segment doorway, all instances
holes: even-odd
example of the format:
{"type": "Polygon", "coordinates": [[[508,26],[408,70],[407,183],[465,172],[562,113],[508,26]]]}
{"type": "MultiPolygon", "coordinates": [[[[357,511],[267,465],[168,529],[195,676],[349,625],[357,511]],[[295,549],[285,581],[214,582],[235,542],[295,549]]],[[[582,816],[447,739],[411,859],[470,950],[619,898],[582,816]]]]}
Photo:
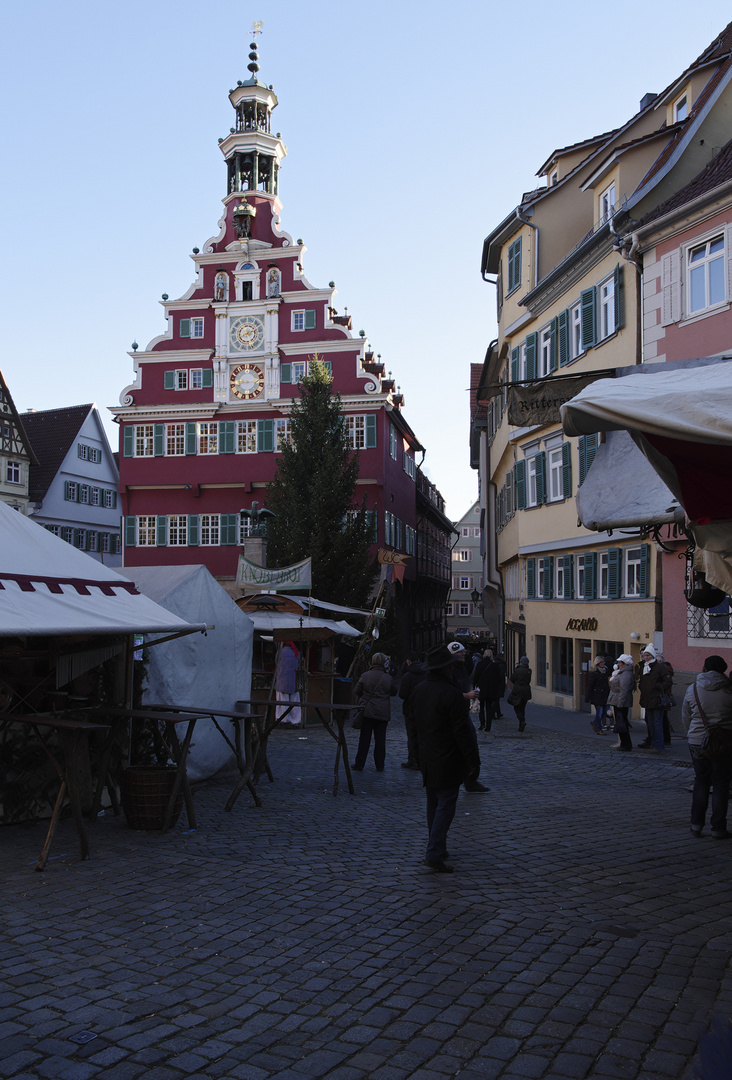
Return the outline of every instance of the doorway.
{"type": "Polygon", "coordinates": [[[579,711],[590,713],[592,709],[591,705],[585,701],[587,681],[589,674],[592,669],[592,650],[591,641],[586,639],[578,639],[578,654],[580,677],[579,711]]]}

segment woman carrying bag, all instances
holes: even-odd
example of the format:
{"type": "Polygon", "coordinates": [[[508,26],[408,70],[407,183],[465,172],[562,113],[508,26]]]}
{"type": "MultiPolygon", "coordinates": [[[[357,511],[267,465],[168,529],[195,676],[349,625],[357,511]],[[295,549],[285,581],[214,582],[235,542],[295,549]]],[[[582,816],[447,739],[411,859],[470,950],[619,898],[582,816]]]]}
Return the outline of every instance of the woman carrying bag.
{"type": "Polygon", "coordinates": [[[351,767],[358,772],[363,770],[369,751],[372,734],[374,738],[374,764],[378,772],[384,772],[386,730],[391,714],[391,696],[395,695],[398,687],[397,682],[385,669],[388,661],[386,654],[376,652],[371,659],[371,668],[361,675],[355,687],[355,695],[358,700],[363,699],[363,716],[355,761],[351,767]]]}
{"type": "Polygon", "coordinates": [[[607,701],[607,706],[612,706],[614,713],[614,732],[618,735],[619,741],[612,749],[622,751],[632,750],[632,740],[630,735],[628,718],[629,710],[632,706],[633,694],[636,686],[632,655],[622,654],[618,658],[614,669],[609,681],[610,692],[607,701]]]}

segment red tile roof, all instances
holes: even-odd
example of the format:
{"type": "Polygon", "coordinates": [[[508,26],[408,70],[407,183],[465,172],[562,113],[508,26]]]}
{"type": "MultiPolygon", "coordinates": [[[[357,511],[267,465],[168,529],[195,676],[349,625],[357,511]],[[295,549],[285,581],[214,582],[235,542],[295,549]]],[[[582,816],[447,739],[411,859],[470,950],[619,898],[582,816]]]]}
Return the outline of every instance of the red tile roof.
{"type": "Polygon", "coordinates": [[[638,226],[643,226],[688,203],[725,183],[732,180],[732,140],[730,140],[707,164],[691,181],[651,211],[641,219],[638,226]]]}

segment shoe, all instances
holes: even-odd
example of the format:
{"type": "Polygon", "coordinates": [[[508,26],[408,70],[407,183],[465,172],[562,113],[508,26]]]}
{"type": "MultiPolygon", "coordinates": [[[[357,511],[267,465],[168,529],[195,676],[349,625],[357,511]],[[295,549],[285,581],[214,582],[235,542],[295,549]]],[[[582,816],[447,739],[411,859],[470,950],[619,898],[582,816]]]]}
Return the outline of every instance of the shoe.
{"type": "Polygon", "coordinates": [[[732,834],[726,830],[712,830],[711,834],[712,838],[717,839],[726,839],[732,837],[732,834]]]}
{"type": "Polygon", "coordinates": [[[591,722],[591,726],[594,732],[598,734],[598,735],[602,735],[604,733],[602,729],[597,726],[594,722],[591,722]]]}
{"type": "Polygon", "coordinates": [[[525,722],[521,722],[522,723],[519,723],[518,731],[521,732],[525,731],[526,724],[525,722]]]}
{"type": "Polygon", "coordinates": [[[415,762],[408,761],[401,764],[401,768],[406,769],[417,771],[420,771],[420,766],[415,762]]]}
{"type": "Polygon", "coordinates": [[[380,773],[382,773],[384,772],[384,768],[383,766],[381,767],[376,767],[376,771],[380,773]]]}
{"type": "Polygon", "coordinates": [[[648,749],[651,745],[650,740],[647,739],[642,742],[638,744],[636,744],[636,748],[643,749],[648,749]]]}
{"type": "Polygon", "coordinates": [[[464,782],[465,791],[470,792],[486,792],[491,789],[477,780],[468,780],[464,782]]]}
{"type": "Polygon", "coordinates": [[[442,873],[454,873],[454,867],[450,864],[444,861],[434,861],[426,859],[424,861],[425,865],[435,872],[442,873]]]}
{"type": "Polygon", "coordinates": [[[351,767],[350,765],[352,771],[363,771],[363,766],[359,766],[355,764],[351,764],[351,767]]]}
{"type": "Polygon", "coordinates": [[[690,832],[693,837],[698,838],[702,836],[702,827],[690,826],[690,832]]]}
{"type": "Polygon", "coordinates": [[[479,725],[478,729],[476,730],[481,731],[485,730],[485,729],[484,725],[479,725]]]}

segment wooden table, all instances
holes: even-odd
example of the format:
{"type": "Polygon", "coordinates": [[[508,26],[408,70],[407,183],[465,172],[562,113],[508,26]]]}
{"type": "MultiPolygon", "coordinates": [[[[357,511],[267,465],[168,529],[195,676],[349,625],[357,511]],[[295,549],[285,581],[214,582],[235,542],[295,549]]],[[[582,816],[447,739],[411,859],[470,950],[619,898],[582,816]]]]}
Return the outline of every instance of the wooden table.
{"type": "MultiPolygon", "coordinates": [[[[81,754],[87,746],[87,737],[89,733],[109,730],[109,725],[83,719],[76,719],[60,714],[27,714],[2,712],[0,716],[0,725],[18,723],[32,728],[51,762],[61,782],[43,848],[35,869],[40,872],[45,868],[54,836],[60,819],[64,798],[68,796],[75,827],[80,841],[81,859],[86,861],[90,856],[88,837],[85,829],[77,780],[81,762],[81,754]],[[63,750],[63,766],[59,764],[39,729],[46,727],[60,736],[63,750]]],[[[92,807],[92,820],[94,816],[94,801],[92,807]]],[[[105,774],[101,773],[102,783],[105,774]]]]}
{"type": "MultiPolygon", "coordinates": [[[[197,721],[201,719],[211,719],[219,732],[234,752],[241,777],[240,789],[248,785],[256,805],[262,805],[251,779],[255,758],[253,750],[252,728],[255,718],[251,713],[228,713],[204,707],[152,704],[139,708],[104,708],[96,711],[109,717],[114,721],[142,720],[160,722],[165,725],[167,737],[164,741],[176,766],[175,779],[166,810],[162,832],[166,833],[173,823],[176,799],[182,791],[184,800],[189,828],[197,828],[193,799],[187,775],[187,757],[197,721]],[[217,717],[230,719],[234,724],[234,743],[230,740],[217,721],[217,717]],[[185,733],[182,740],[177,736],[176,725],[186,723],[185,733]],[[242,743],[239,722],[244,724],[244,753],[242,756],[242,743]]],[[[113,740],[113,736],[110,740],[110,751],[113,740]]]]}
{"type": "MultiPolygon", "coordinates": [[[[349,794],[355,793],[348,755],[347,743],[345,733],[345,723],[353,712],[359,710],[363,706],[348,704],[335,704],[328,702],[297,701],[288,703],[282,702],[245,699],[241,704],[265,710],[256,717],[259,736],[259,746],[254,765],[254,782],[265,769],[271,781],[272,776],[267,759],[267,742],[270,734],[294,708],[313,709],[323,726],[337,743],[334,769],[334,781],[333,792],[334,798],[339,792],[339,765],[342,756],[349,794]],[[326,719],[325,712],[330,713],[330,719],[326,719]],[[337,731],[331,726],[334,720],[337,731]]],[[[243,774],[224,808],[231,810],[246,782],[243,774]]]]}

